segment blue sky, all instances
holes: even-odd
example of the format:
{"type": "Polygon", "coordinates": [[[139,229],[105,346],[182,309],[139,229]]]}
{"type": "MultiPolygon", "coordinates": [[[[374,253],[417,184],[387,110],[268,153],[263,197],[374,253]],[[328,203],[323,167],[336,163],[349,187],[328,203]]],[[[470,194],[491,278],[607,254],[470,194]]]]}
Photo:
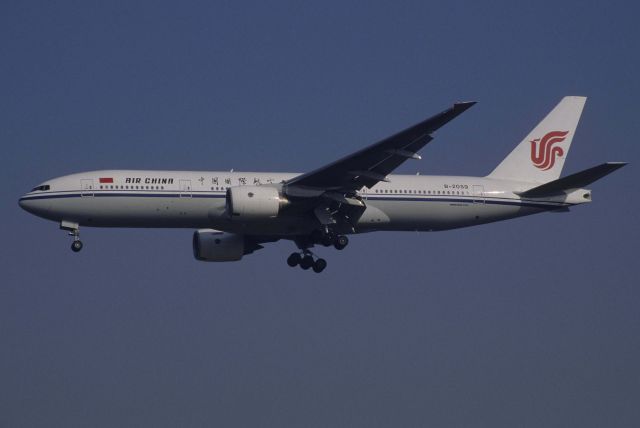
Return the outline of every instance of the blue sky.
{"type": "Polygon", "coordinates": [[[5,240],[0,265],[4,277],[0,289],[0,425],[7,426],[391,426],[637,426],[640,422],[640,330],[637,250],[639,240],[637,191],[639,64],[638,7],[631,2],[485,2],[364,2],[158,2],[5,2],[0,19],[0,127],[3,194],[0,213],[5,240]],[[77,171],[107,168],[307,171],[367,145],[464,99],[480,103],[437,133],[436,139],[422,151],[423,161],[404,164],[402,173],[486,175],[565,94],[589,96],[565,169],[566,174],[609,160],[632,164],[593,185],[594,202],[565,214],[546,214],[473,228],[439,233],[380,233],[354,237],[345,251],[318,250],[330,265],[321,276],[286,267],[285,259],[294,246],[278,242],[236,264],[205,264],[192,259],[190,230],[83,229],[84,251],[73,255],[68,237],[53,224],[29,215],[17,206],[19,196],[43,180],[77,171]]]}

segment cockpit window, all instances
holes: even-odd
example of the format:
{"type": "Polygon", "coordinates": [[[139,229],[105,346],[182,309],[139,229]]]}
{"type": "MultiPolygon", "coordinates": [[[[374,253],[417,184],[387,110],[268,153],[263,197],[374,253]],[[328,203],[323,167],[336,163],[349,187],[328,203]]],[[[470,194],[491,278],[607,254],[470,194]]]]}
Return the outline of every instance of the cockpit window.
{"type": "Polygon", "coordinates": [[[41,185],[32,189],[32,193],[34,191],[45,191],[50,190],[50,185],[41,185]]]}

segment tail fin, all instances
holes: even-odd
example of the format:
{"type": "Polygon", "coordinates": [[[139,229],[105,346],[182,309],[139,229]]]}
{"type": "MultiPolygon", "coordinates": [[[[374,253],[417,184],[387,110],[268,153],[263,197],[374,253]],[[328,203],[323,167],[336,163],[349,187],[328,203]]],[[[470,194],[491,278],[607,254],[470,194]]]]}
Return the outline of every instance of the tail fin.
{"type": "Polygon", "coordinates": [[[556,106],[527,136],[487,177],[492,178],[507,179],[540,183],[550,182],[559,178],[587,97],[573,96],[565,96],[556,106]]]}

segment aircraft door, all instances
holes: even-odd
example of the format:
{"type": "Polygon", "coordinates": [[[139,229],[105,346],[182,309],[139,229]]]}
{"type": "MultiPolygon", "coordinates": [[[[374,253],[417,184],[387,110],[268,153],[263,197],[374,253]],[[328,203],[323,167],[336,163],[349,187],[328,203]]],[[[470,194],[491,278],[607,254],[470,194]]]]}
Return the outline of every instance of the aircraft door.
{"type": "Polygon", "coordinates": [[[94,186],[93,179],[81,179],[81,197],[93,197],[94,195],[94,186]]]}
{"type": "Polygon", "coordinates": [[[180,193],[180,197],[191,197],[192,193],[191,180],[182,179],[180,180],[179,181],[180,193]]]}
{"type": "Polygon", "coordinates": [[[484,189],[482,185],[473,185],[472,191],[473,197],[473,203],[481,204],[485,204],[484,193],[484,189]]]}

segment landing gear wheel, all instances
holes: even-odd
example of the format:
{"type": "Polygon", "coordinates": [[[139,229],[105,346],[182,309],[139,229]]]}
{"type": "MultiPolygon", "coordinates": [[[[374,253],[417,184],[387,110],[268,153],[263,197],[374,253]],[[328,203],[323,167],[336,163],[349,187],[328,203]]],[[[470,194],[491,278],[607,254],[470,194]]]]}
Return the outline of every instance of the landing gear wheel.
{"type": "Polygon", "coordinates": [[[338,236],[337,236],[334,243],[334,247],[338,250],[342,250],[343,249],[348,245],[349,241],[346,235],[340,235],[338,236]]]}
{"type": "Polygon", "coordinates": [[[332,245],[332,244],[335,240],[335,236],[332,234],[328,233],[323,235],[320,242],[323,246],[327,247],[332,245]]]}
{"type": "Polygon", "coordinates": [[[287,262],[287,263],[290,267],[294,267],[301,263],[302,258],[300,254],[298,253],[293,253],[288,257],[287,262]]]}
{"type": "Polygon", "coordinates": [[[323,271],[326,267],[327,266],[327,262],[324,259],[320,258],[316,260],[313,265],[313,271],[317,273],[319,273],[323,271]]]}
{"type": "Polygon", "coordinates": [[[74,240],[71,245],[71,248],[73,252],[79,252],[83,247],[83,243],[79,240],[74,240]]]}
{"type": "Polygon", "coordinates": [[[301,260],[300,262],[300,266],[303,270],[307,270],[313,266],[314,265],[314,261],[312,256],[310,255],[305,255],[301,260]]]}

